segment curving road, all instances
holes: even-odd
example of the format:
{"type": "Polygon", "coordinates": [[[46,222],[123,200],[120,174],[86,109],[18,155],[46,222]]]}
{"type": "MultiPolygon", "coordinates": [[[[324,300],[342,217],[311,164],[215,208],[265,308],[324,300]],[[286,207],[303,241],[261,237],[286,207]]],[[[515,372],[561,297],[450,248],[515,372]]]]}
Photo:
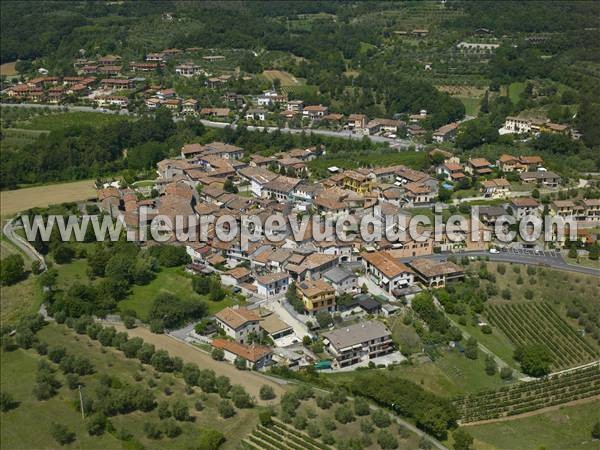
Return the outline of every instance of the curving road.
{"type": "Polygon", "coordinates": [[[45,271],[47,267],[43,257],[28,241],[24,239],[15,232],[15,227],[13,223],[16,218],[12,218],[6,223],[3,228],[3,233],[6,237],[9,240],[27,255],[30,259],[34,261],[36,260],[40,261],[40,269],[45,271]]]}

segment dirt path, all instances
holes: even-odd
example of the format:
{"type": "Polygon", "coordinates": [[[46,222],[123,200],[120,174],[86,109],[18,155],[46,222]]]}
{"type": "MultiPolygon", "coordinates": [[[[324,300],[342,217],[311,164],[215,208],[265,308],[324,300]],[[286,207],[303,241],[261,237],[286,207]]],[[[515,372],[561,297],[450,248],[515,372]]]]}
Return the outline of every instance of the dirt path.
{"type": "Polygon", "coordinates": [[[463,427],[482,425],[500,422],[503,422],[520,419],[537,415],[552,411],[558,410],[564,407],[573,406],[589,403],[595,401],[600,401],[600,396],[593,396],[591,397],[577,400],[570,402],[565,403],[544,408],[538,410],[525,413],[517,415],[501,417],[502,418],[483,420],[474,422],[466,423],[461,423],[460,426],[463,427]]]}
{"type": "Polygon", "coordinates": [[[211,369],[215,371],[217,375],[224,375],[230,378],[232,384],[240,384],[261,403],[259,399],[259,391],[261,386],[265,384],[273,387],[278,397],[284,393],[282,386],[275,382],[255,372],[239,370],[229,363],[225,362],[215,361],[207,354],[199,350],[188,344],[178,341],[174,338],[163,334],[155,334],[150,332],[147,328],[141,327],[137,327],[133,329],[126,329],[121,325],[114,325],[117,330],[127,332],[130,337],[140,337],[146,342],[152,344],[157,348],[167,350],[171,356],[177,356],[181,358],[186,362],[196,363],[202,369],[211,369]]]}

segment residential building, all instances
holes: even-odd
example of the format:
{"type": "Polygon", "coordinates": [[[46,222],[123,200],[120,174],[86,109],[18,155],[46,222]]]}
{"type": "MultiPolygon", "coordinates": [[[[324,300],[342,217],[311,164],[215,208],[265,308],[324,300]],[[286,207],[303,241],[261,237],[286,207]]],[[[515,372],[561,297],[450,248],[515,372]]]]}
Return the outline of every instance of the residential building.
{"type": "Polygon", "coordinates": [[[261,317],[260,325],[261,329],[275,342],[289,336],[293,338],[295,336],[294,333],[293,327],[289,325],[285,322],[280,319],[275,313],[271,313],[262,318],[261,317]]]}
{"type": "Polygon", "coordinates": [[[339,368],[350,366],[392,353],[394,351],[394,347],[390,331],[381,323],[377,321],[367,321],[331,331],[324,334],[324,342],[328,351],[334,358],[334,367],[339,368]]]}
{"type": "Polygon", "coordinates": [[[175,70],[176,74],[181,76],[188,77],[192,77],[198,74],[204,73],[201,67],[191,62],[186,62],[175,66],[175,70]]]}
{"type": "Polygon", "coordinates": [[[301,113],[303,110],[303,106],[304,104],[302,100],[291,100],[287,102],[286,106],[286,110],[289,111],[296,113],[301,113]]]}
{"type": "Polygon", "coordinates": [[[262,186],[262,198],[271,198],[281,202],[290,201],[295,187],[300,183],[300,179],[283,176],[279,176],[262,186]]]}
{"type": "Polygon", "coordinates": [[[261,198],[263,195],[263,187],[280,176],[266,169],[259,167],[246,167],[238,171],[238,173],[241,177],[250,182],[250,190],[254,196],[261,198]]]}
{"type": "Polygon", "coordinates": [[[530,197],[517,197],[512,199],[510,206],[513,210],[513,214],[517,219],[521,219],[528,215],[535,215],[539,213],[540,209],[540,203],[536,200],[530,197]]]}
{"type": "Polygon", "coordinates": [[[355,293],[359,291],[358,282],[358,278],[352,271],[339,267],[334,267],[323,274],[323,279],[329,282],[335,290],[338,295],[349,293],[355,293]]]}
{"type": "Polygon", "coordinates": [[[497,165],[501,171],[506,172],[519,171],[517,172],[530,171],[534,171],[543,165],[544,161],[541,157],[536,155],[530,156],[521,156],[517,157],[507,154],[503,154],[497,161],[497,165]]]}
{"type": "Polygon", "coordinates": [[[458,280],[464,278],[464,269],[451,261],[442,261],[440,262],[428,259],[414,259],[409,264],[414,271],[418,279],[422,282],[429,288],[443,288],[448,282],[458,280]]]}
{"type": "Polygon", "coordinates": [[[350,114],[347,121],[347,125],[350,130],[360,131],[365,130],[367,125],[368,119],[366,115],[362,114],[350,114]]]}
{"type": "Polygon", "coordinates": [[[290,279],[289,274],[282,272],[273,273],[256,277],[255,284],[257,287],[257,293],[262,296],[268,298],[281,294],[283,294],[288,290],[290,279]]]}
{"type": "Polygon", "coordinates": [[[549,188],[555,188],[559,186],[561,182],[561,177],[557,174],[553,172],[544,170],[540,170],[533,172],[523,172],[519,174],[521,181],[525,183],[533,183],[542,185],[549,188]]]}
{"type": "Polygon", "coordinates": [[[453,140],[455,138],[457,129],[459,124],[457,122],[451,123],[443,126],[439,128],[433,133],[432,137],[434,142],[441,143],[453,140]]]}
{"type": "Polygon", "coordinates": [[[304,107],[302,111],[303,116],[312,119],[319,119],[325,116],[328,112],[328,107],[321,105],[310,105],[304,107]]]}
{"type": "Polygon", "coordinates": [[[305,309],[308,314],[313,315],[320,311],[333,312],[335,311],[335,289],[330,285],[324,281],[319,279],[320,280],[307,280],[299,282],[296,284],[298,296],[302,300],[305,309]]]}
{"type": "Polygon", "coordinates": [[[263,369],[272,364],[272,357],[273,353],[270,347],[252,344],[253,345],[245,345],[234,341],[223,339],[214,339],[212,342],[212,346],[223,350],[225,360],[232,362],[239,358],[244,360],[248,369],[259,370],[263,369]]]}
{"type": "Polygon", "coordinates": [[[483,158],[473,158],[468,160],[465,169],[465,171],[471,174],[479,176],[488,174],[492,173],[491,167],[492,165],[487,159],[483,158]]]}
{"type": "Polygon", "coordinates": [[[262,121],[266,120],[267,115],[268,111],[262,108],[250,108],[252,109],[248,109],[244,117],[245,117],[246,120],[253,120],[262,121]]]}
{"type": "Polygon", "coordinates": [[[248,342],[248,335],[258,335],[260,331],[259,323],[260,319],[259,315],[249,309],[241,307],[239,308],[228,307],[215,314],[216,324],[226,335],[243,344],[248,342]]]}
{"type": "Polygon", "coordinates": [[[410,286],[414,284],[414,272],[404,264],[398,261],[387,252],[383,251],[367,253],[362,253],[363,262],[366,272],[375,283],[390,295],[393,295],[393,290],[397,288],[401,289],[410,286]]]}
{"type": "Polygon", "coordinates": [[[183,101],[182,106],[182,113],[186,115],[195,115],[197,111],[198,101],[194,99],[187,99],[183,101]]]}
{"type": "Polygon", "coordinates": [[[482,187],[481,191],[484,193],[484,197],[491,198],[501,198],[506,197],[510,190],[510,182],[503,178],[498,178],[500,179],[484,180],[481,183],[482,187]]]}
{"type": "Polygon", "coordinates": [[[436,171],[438,175],[443,175],[446,180],[453,182],[458,182],[466,178],[466,176],[464,173],[464,167],[460,163],[448,161],[441,165],[437,167],[436,171]]]}

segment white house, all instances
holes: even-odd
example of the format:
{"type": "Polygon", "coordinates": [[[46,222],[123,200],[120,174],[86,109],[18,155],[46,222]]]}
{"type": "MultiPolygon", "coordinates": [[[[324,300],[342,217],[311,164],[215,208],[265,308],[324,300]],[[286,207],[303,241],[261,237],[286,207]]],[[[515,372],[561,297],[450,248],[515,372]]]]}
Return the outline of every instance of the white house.
{"type": "Polygon", "coordinates": [[[257,292],[260,296],[268,298],[281,294],[283,294],[288,290],[290,279],[289,275],[285,272],[279,272],[260,276],[257,277],[254,284],[257,286],[257,292]]]}
{"type": "Polygon", "coordinates": [[[224,331],[226,335],[234,339],[240,343],[248,342],[248,335],[253,333],[257,335],[260,331],[260,318],[258,314],[246,308],[234,308],[228,307],[218,312],[215,316],[217,326],[224,331]]]}
{"type": "Polygon", "coordinates": [[[394,289],[401,289],[414,285],[414,273],[409,267],[393,258],[389,253],[380,250],[379,252],[363,253],[363,262],[366,272],[376,284],[391,295],[394,289]]]}

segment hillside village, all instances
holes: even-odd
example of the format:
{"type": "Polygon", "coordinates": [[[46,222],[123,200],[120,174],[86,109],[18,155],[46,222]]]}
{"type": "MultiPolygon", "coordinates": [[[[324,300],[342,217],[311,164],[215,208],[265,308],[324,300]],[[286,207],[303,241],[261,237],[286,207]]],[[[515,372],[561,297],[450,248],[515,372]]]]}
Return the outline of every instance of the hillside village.
{"type": "MultiPolygon", "coordinates": [[[[537,199],[513,191],[509,177],[521,185],[556,191],[565,182],[560,176],[543,168],[544,160],[538,156],[515,156],[504,154],[493,163],[481,157],[462,161],[438,148],[430,153],[444,157],[427,172],[396,166],[342,170],[331,166],[329,177],[316,181],[310,179],[306,163],[328,151],[324,146],[290,150],[270,157],[254,155],[244,159],[245,149],[219,141],[206,144],[185,144],[179,157],[158,162],[153,191],[108,185],[97,192],[100,208],[115,218],[120,217],[135,236],[158,215],[168,216],[175,225],[175,216],[232,216],[240,227],[247,216],[256,215],[263,219],[275,214],[292,217],[314,214],[335,220],[351,214],[358,219],[366,215],[410,217],[415,207],[430,207],[438,201],[439,191],[468,177],[479,180],[481,198],[494,201],[493,205],[479,207],[481,235],[475,239],[467,231],[462,242],[455,242],[447,237],[434,241],[433,235],[420,243],[407,236],[402,240],[365,242],[359,238],[328,241],[316,240],[310,223],[299,238],[288,228],[276,243],[263,236],[243,248],[239,236],[231,242],[220,241],[212,224],[203,240],[187,243],[172,241],[170,245],[184,246],[190,258],[189,271],[201,274],[219,274],[222,284],[247,298],[244,306],[229,307],[216,313],[210,335],[190,332],[187,338],[193,342],[206,342],[223,351],[228,361],[244,360],[251,368],[264,369],[276,363],[295,369],[319,363],[334,370],[360,366],[397,364],[405,359],[390,342],[390,331],[376,320],[401,313],[415,295],[424,290],[441,288],[464,277],[464,268],[449,259],[426,259],[440,252],[490,251],[507,250],[510,246],[486,242],[480,237],[494,227],[497,217],[509,214],[521,219],[525,214],[574,216],[580,225],[580,239],[588,244],[595,242],[593,235],[585,230],[600,224],[600,199],[556,200],[544,207],[537,199]],[[316,355],[305,344],[322,341],[324,354],[316,355]]],[[[182,233],[190,231],[189,224],[184,222],[171,230],[182,233]]],[[[558,250],[566,243],[563,236],[555,245],[558,250]]],[[[536,243],[522,242],[522,246],[537,249],[536,243]]]]}

